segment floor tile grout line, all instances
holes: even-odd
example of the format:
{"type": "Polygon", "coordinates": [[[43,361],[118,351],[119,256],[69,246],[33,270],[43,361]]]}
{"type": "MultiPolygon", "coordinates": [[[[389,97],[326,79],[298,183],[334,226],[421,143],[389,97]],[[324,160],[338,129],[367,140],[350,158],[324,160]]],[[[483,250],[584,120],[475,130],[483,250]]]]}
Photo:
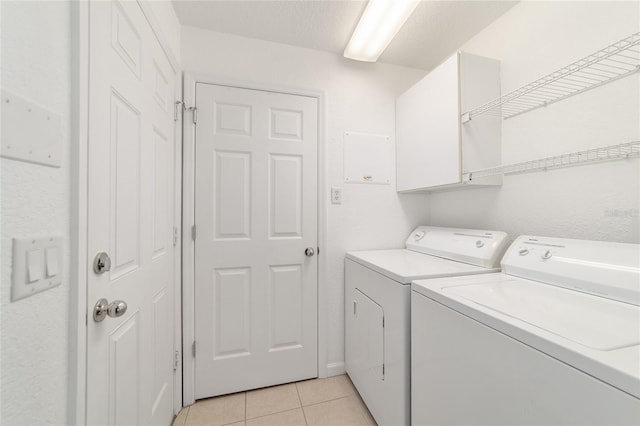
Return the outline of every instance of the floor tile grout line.
{"type": "Polygon", "coordinates": [[[300,409],[302,410],[304,421],[305,419],[305,425],[308,426],[308,422],[306,418],[306,414],[304,410],[304,406],[302,403],[298,386],[298,383],[295,383],[296,390],[300,404],[300,409]]]}
{"type": "Polygon", "coordinates": [[[303,404],[302,408],[309,407],[325,403],[342,399],[345,399],[354,396],[353,394],[348,394],[350,395],[346,395],[329,399],[310,404],[304,405],[303,404]]]}

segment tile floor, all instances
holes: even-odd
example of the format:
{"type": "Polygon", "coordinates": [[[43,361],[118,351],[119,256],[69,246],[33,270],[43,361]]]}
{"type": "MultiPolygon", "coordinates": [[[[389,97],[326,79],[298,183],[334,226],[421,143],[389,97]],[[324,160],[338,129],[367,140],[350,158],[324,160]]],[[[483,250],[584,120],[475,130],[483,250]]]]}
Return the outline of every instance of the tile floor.
{"type": "Polygon", "coordinates": [[[173,426],[271,426],[376,426],[375,422],[347,375],[341,375],[324,379],[315,379],[201,400],[181,411],[173,422],[173,426]]]}

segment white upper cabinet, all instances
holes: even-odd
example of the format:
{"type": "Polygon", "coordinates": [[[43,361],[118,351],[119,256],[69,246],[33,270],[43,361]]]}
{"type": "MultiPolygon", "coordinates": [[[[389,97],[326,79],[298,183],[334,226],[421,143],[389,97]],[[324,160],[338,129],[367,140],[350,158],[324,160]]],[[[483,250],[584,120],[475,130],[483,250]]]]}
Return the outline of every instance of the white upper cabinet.
{"type": "Polygon", "coordinates": [[[501,176],[496,176],[478,181],[463,176],[464,172],[498,166],[501,162],[501,117],[489,115],[481,116],[462,124],[461,114],[500,96],[500,64],[496,60],[463,53],[457,53],[440,65],[398,98],[396,104],[397,192],[442,190],[465,186],[501,185],[501,176]]]}

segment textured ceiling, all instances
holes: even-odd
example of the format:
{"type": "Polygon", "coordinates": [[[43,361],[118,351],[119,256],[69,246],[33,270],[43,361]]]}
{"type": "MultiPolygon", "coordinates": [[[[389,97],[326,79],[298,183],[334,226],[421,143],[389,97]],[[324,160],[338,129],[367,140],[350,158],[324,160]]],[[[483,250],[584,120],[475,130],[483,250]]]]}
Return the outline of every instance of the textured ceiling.
{"type": "MultiPolygon", "coordinates": [[[[182,24],[237,35],[342,54],[366,5],[366,1],[302,0],[261,0],[257,1],[237,0],[233,1],[217,0],[173,0],[173,5],[182,24]]],[[[380,62],[419,68],[429,70],[441,62],[473,36],[517,3],[513,1],[438,1],[423,0],[380,58],[380,62]]]]}

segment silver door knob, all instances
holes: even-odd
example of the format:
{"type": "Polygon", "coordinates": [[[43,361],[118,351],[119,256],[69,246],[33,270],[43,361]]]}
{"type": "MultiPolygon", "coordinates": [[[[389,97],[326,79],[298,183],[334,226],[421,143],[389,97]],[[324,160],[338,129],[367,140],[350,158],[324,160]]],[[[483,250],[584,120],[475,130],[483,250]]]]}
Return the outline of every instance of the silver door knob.
{"type": "Polygon", "coordinates": [[[107,315],[114,318],[124,315],[127,310],[127,305],[125,301],[119,300],[114,301],[109,303],[107,299],[102,298],[98,301],[94,307],[93,318],[95,322],[100,322],[104,320],[107,315]]]}
{"type": "Polygon", "coordinates": [[[315,254],[315,250],[311,247],[309,247],[305,249],[305,255],[309,257],[313,256],[315,254]]]}

